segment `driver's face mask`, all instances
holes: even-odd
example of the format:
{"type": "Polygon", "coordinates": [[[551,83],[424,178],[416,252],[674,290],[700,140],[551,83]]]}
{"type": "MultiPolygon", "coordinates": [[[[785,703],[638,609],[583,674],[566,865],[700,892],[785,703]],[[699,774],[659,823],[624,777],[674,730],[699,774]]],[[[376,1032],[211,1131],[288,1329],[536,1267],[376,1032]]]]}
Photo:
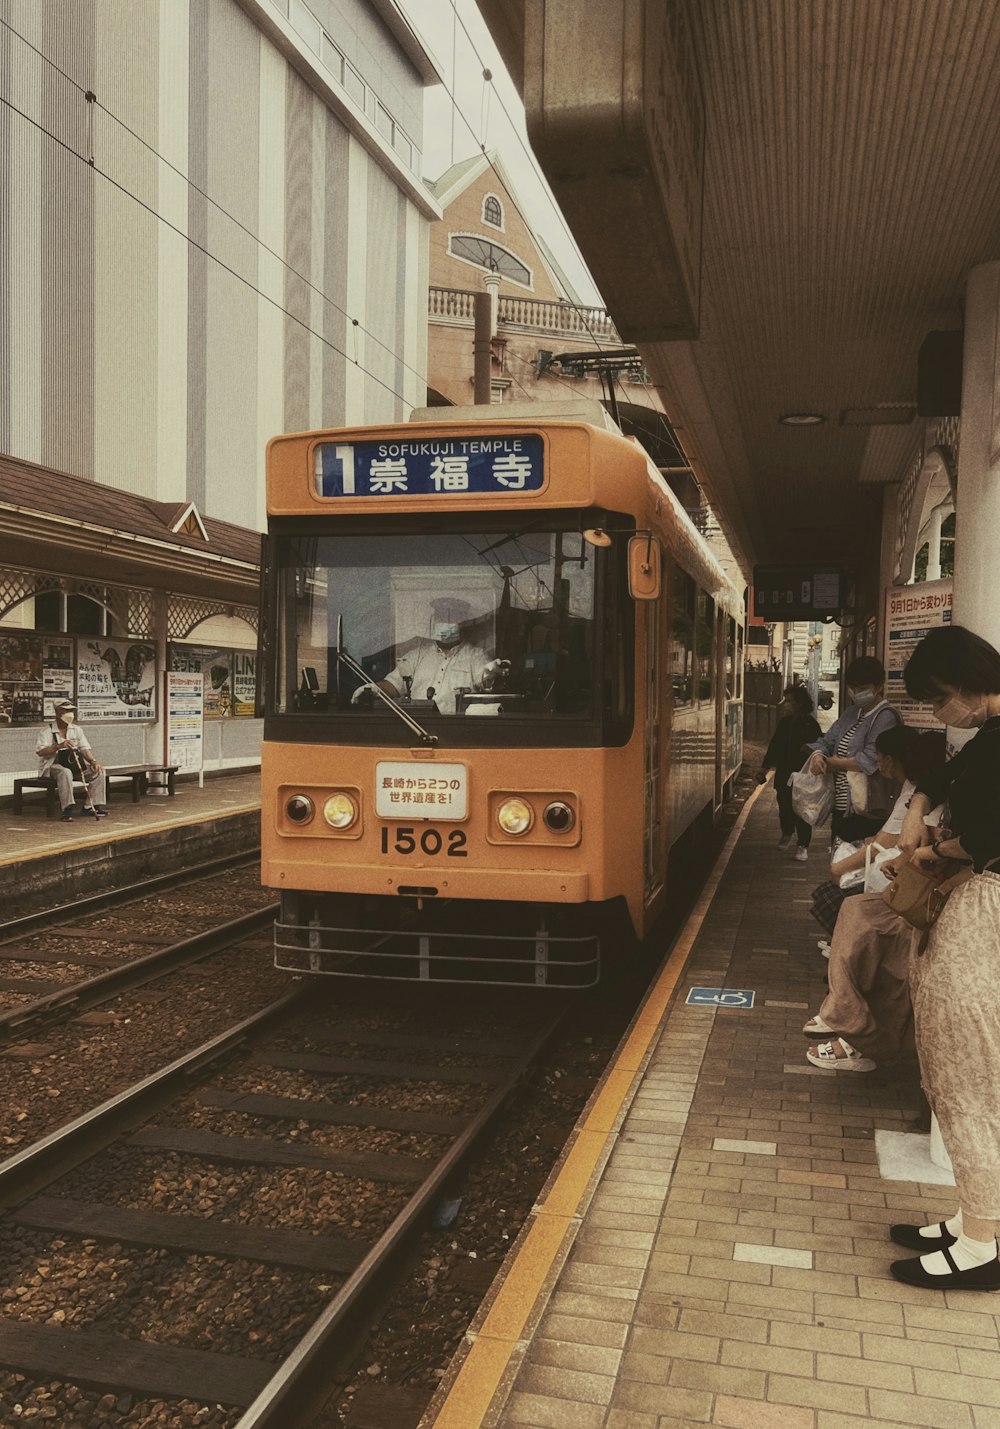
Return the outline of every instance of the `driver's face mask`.
{"type": "Polygon", "coordinates": [[[75,717],[73,712],[64,712],[61,717],[62,721],[67,727],[74,723],[75,717]]]}
{"type": "Polygon", "coordinates": [[[457,644],[461,637],[459,625],[453,622],[438,621],[434,623],[432,632],[434,640],[441,646],[452,646],[457,644]]]}

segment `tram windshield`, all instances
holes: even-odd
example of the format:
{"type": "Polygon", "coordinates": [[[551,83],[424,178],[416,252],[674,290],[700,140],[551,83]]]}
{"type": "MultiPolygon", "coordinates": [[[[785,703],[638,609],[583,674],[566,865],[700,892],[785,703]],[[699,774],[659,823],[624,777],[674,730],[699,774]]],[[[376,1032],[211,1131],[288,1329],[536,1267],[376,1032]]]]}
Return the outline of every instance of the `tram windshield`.
{"type": "Polygon", "coordinates": [[[537,519],[513,530],[278,536],[273,547],[278,569],[278,674],[274,713],[334,713],[361,724],[390,720],[408,735],[393,702],[421,724],[442,719],[586,719],[595,715],[596,575],[602,555],[577,530],[540,529],[537,519]]]}

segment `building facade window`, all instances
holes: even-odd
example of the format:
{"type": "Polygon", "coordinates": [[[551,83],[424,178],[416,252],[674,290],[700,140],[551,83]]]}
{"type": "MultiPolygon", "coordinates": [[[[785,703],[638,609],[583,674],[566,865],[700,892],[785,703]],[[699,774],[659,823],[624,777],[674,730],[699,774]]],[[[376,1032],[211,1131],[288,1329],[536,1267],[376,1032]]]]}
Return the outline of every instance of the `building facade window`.
{"type": "Polygon", "coordinates": [[[504,226],[503,209],[499,198],[493,194],[487,194],[484,199],[483,203],[482,218],[485,223],[502,230],[504,226]]]}
{"type": "Polygon", "coordinates": [[[532,271],[511,252],[485,237],[467,234],[451,234],[449,240],[449,255],[486,270],[499,273],[501,277],[527,288],[533,287],[532,271]]]}

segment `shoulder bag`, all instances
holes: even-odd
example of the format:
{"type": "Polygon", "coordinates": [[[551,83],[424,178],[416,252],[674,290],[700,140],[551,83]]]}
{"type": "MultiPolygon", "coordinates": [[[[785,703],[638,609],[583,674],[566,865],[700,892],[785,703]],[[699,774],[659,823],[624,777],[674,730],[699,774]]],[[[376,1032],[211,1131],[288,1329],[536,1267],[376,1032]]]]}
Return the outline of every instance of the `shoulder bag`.
{"type": "Polygon", "coordinates": [[[939,917],[950,894],[974,876],[975,870],[971,864],[947,858],[931,870],[919,868],[910,863],[903,865],[882,895],[885,902],[896,914],[913,927],[927,933],[939,917]]]}

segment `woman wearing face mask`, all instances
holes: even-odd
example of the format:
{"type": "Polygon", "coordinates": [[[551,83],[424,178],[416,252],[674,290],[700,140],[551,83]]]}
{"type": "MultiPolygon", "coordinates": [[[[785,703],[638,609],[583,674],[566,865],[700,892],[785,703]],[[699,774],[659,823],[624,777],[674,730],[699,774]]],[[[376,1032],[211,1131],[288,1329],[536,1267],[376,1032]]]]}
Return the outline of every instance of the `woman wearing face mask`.
{"type": "MultiPolygon", "coordinates": [[[[831,892],[824,908],[837,901],[828,953],[828,993],[816,1015],[802,1029],[807,1037],[833,1036],[806,1053],[809,1063],[832,1070],[868,1072],[912,1049],[912,1019],[908,980],[909,955],[916,931],[886,904],[880,891],[865,892],[863,881],[856,890],[841,890],[836,882],[825,886],[831,892]]],[[[879,771],[900,792],[892,812],[875,840],[873,851],[889,861],[898,856],[898,843],[906,813],[917,787],[944,763],[944,736],[899,725],[877,736],[879,771]]],[[[866,846],[830,867],[834,879],[853,870],[863,880],[870,853],[866,846]]],[[[868,876],[881,891],[888,881],[875,864],[868,876]]],[[[935,831],[942,811],[939,807],[927,816],[935,831]]]]}
{"type": "Polygon", "coordinates": [[[872,656],[855,657],[847,668],[846,678],[849,707],[834,723],[823,737],[807,746],[815,752],[809,764],[810,773],[832,774],[834,781],[834,805],[831,823],[833,840],[862,841],[878,831],[889,808],[871,799],[866,810],[856,810],[853,802],[848,773],[861,773],[869,780],[878,770],[876,739],[881,732],[902,722],[900,715],[884,698],[885,671],[880,661],[872,656]]]}
{"type": "Polygon", "coordinates": [[[931,630],[917,647],[905,670],[906,689],[913,698],[930,701],[938,721],[953,728],[978,730],[972,739],[939,771],[918,785],[903,826],[899,846],[915,865],[929,869],[945,858],[971,863],[976,875],[952,893],[931,931],[924,954],[910,958],[910,983],[922,1082],[953,1164],[960,1208],[951,1219],[930,1227],[896,1225],[890,1231],[894,1242],[925,1253],[890,1266],[896,1278],[913,1285],[937,1289],[1000,1290],[1000,1267],[995,1239],[1000,1218],[1000,978],[997,971],[1000,942],[1000,873],[985,869],[1000,853],[1000,652],[967,629],[953,626],[931,630]],[[929,808],[946,798],[949,832],[935,839],[922,821],[929,808]]]}

